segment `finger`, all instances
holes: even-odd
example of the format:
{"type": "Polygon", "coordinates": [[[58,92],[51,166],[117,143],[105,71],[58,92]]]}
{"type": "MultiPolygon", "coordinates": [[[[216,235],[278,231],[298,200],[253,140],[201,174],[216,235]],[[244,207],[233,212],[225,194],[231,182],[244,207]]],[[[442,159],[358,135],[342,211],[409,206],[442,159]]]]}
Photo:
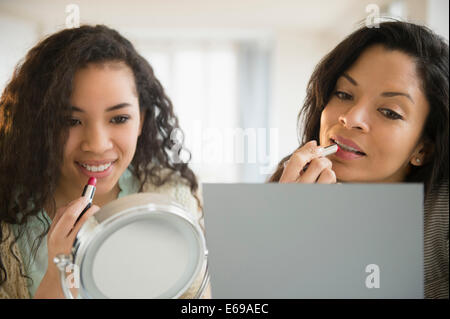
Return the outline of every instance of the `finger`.
{"type": "Polygon", "coordinates": [[[55,225],[56,225],[66,209],[72,204],[73,204],[74,201],[71,201],[65,205],[60,207],[56,210],[55,214],[52,220],[52,224],[55,225]]]}
{"type": "Polygon", "coordinates": [[[86,197],[80,197],[74,201],[62,212],[57,224],[55,226],[54,231],[66,237],[70,232],[74,226],[77,219],[83,210],[87,205],[90,200],[86,197]]]}
{"type": "Polygon", "coordinates": [[[310,162],[309,166],[305,172],[301,172],[303,173],[297,178],[297,182],[304,183],[315,183],[319,177],[322,172],[323,171],[328,168],[330,168],[331,170],[332,165],[331,161],[329,159],[325,158],[315,158],[310,162]]]}
{"type": "Polygon", "coordinates": [[[48,234],[52,234],[59,220],[62,215],[62,214],[66,209],[68,206],[68,204],[65,205],[57,209],[54,216],[50,219],[52,220],[48,234]]]}
{"type": "Polygon", "coordinates": [[[327,169],[323,170],[319,177],[317,181],[317,183],[322,184],[332,184],[336,183],[336,176],[334,171],[330,168],[325,168],[327,169]]]}
{"type": "Polygon", "coordinates": [[[289,183],[296,182],[299,175],[304,166],[313,159],[320,156],[320,152],[322,148],[317,146],[317,142],[313,140],[307,143],[299,149],[292,154],[287,163],[280,178],[280,183],[289,183]]]}
{"type": "Polygon", "coordinates": [[[100,210],[100,207],[96,205],[92,205],[84,214],[80,219],[75,225],[67,237],[75,239],[75,237],[81,228],[87,220],[89,218],[95,214],[96,212],[100,210]]]}

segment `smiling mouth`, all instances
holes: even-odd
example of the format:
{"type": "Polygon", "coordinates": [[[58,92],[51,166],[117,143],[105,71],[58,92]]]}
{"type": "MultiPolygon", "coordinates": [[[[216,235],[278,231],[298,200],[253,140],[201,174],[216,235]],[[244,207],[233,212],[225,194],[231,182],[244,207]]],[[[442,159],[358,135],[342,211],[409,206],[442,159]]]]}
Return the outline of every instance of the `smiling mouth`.
{"type": "Polygon", "coordinates": [[[108,169],[115,161],[114,161],[100,165],[89,165],[84,163],[76,162],[77,164],[81,166],[87,170],[91,172],[102,172],[108,169]]]}
{"type": "Polygon", "coordinates": [[[341,150],[354,153],[361,156],[366,156],[366,154],[365,153],[358,150],[354,148],[341,143],[333,139],[329,139],[334,143],[337,144],[341,150]]]}

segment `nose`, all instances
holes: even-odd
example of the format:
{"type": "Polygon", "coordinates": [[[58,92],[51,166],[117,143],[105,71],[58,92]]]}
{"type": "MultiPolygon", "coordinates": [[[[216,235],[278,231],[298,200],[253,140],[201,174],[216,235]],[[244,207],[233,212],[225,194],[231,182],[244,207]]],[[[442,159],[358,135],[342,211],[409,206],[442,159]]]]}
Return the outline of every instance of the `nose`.
{"type": "Polygon", "coordinates": [[[355,129],[364,132],[368,132],[369,128],[368,117],[369,119],[367,104],[362,102],[353,105],[344,111],[345,112],[340,115],[338,119],[340,124],[344,126],[345,128],[350,129],[355,129]]]}
{"type": "Polygon", "coordinates": [[[82,151],[95,153],[102,154],[113,147],[112,140],[108,129],[99,124],[97,125],[93,125],[85,128],[82,141],[81,146],[82,151]]]}

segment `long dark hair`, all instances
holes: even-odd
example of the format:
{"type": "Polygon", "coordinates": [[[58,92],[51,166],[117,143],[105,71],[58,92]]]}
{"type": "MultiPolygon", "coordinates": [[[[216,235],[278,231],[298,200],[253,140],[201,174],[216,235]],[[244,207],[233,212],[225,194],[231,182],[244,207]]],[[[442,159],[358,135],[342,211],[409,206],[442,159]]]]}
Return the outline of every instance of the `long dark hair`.
{"type": "MultiPolygon", "coordinates": [[[[418,73],[422,81],[423,90],[430,107],[430,111],[425,124],[422,138],[433,145],[433,151],[427,162],[421,166],[412,166],[404,182],[419,182],[424,183],[425,195],[434,187],[448,180],[449,169],[449,44],[426,27],[410,23],[397,21],[381,22],[378,28],[362,27],[347,37],[322,59],[316,67],[309,81],[305,101],[297,119],[299,128],[303,123],[303,134],[300,144],[302,145],[311,140],[319,141],[321,113],[331,97],[334,91],[337,80],[344,72],[352,66],[365,49],[379,43],[387,49],[400,51],[412,57],[415,61],[418,73]]],[[[269,178],[269,182],[279,181],[284,168],[283,164],[291,156],[289,155],[282,159],[273,175],[269,178]]]]}
{"type": "MultiPolygon", "coordinates": [[[[175,129],[179,129],[178,120],[174,113],[172,104],[148,62],[137,53],[131,42],[114,30],[102,25],[96,25],[63,30],[43,40],[29,51],[22,63],[18,64],[12,78],[2,94],[0,101],[0,222],[11,224],[24,225],[31,216],[36,216],[48,202],[55,208],[53,197],[58,179],[63,158],[63,149],[68,136],[68,127],[65,121],[71,112],[69,100],[71,95],[74,75],[77,70],[91,63],[103,63],[111,61],[123,61],[133,72],[141,110],[146,110],[141,134],[138,139],[136,151],[130,166],[132,172],[140,181],[140,192],[148,181],[158,186],[162,185],[176,175],[181,176],[187,182],[201,209],[201,204],[197,195],[198,181],[186,162],[176,163],[170,154],[175,142],[171,138],[171,132],[175,129]],[[160,174],[162,170],[172,172],[168,174],[160,174]]],[[[0,255],[0,286],[8,278],[0,255]]],[[[33,248],[34,253],[50,227],[47,222],[44,231],[33,248]]],[[[0,243],[6,239],[0,228],[0,243]]],[[[22,230],[13,243],[23,234],[22,230]]],[[[14,254],[11,245],[9,250],[18,259],[14,254]]]]}

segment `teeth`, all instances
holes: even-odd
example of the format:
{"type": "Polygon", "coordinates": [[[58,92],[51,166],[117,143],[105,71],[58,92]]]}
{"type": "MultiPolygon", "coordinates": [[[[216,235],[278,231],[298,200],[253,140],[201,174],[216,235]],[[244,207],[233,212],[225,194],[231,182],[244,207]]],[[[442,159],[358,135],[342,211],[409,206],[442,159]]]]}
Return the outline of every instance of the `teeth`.
{"type": "Polygon", "coordinates": [[[359,151],[351,147],[345,145],[339,144],[338,144],[342,149],[353,152],[359,152],[359,151]]]}
{"type": "Polygon", "coordinates": [[[100,172],[104,171],[110,167],[112,163],[107,163],[109,164],[106,164],[98,166],[92,166],[85,164],[79,164],[88,170],[92,172],[100,172]]]}
{"type": "Polygon", "coordinates": [[[356,149],[346,145],[340,143],[336,141],[334,141],[334,142],[339,145],[338,146],[344,150],[349,151],[356,153],[362,153],[362,152],[356,149]]]}

